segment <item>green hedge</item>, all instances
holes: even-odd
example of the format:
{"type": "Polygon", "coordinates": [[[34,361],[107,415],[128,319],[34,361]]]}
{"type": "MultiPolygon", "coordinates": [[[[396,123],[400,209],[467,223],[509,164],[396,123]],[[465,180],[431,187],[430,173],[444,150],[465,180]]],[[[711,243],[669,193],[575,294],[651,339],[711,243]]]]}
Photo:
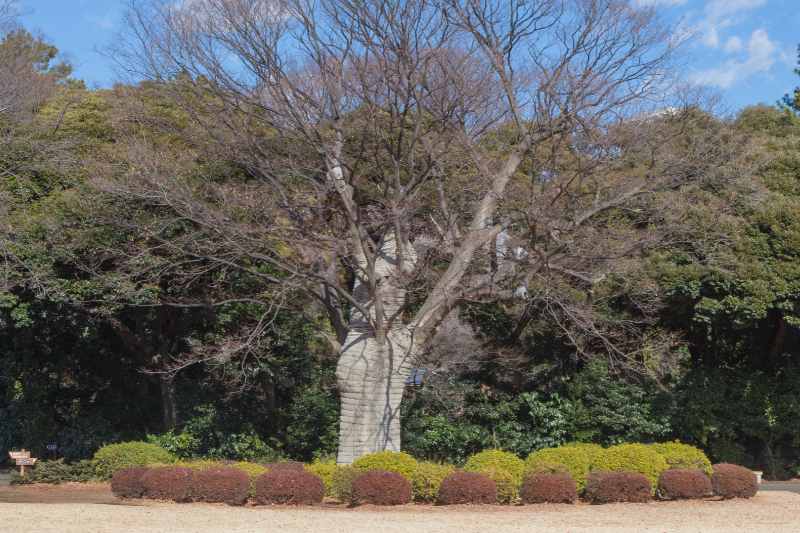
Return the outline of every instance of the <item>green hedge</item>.
{"type": "Polygon", "coordinates": [[[154,464],[170,464],[175,462],[175,458],[171,453],[157,445],[145,442],[128,442],[108,445],[101,448],[95,453],[93,460],[95,464],[95,473],[99,479],[110,479],[115,472],[124,468],[154,464]]]}
{"type": "Polygon", "coordinates": [[[576,482],[579,492],[585,488],[587,476],[591,471],[596,458],[605,450],[597,444],[573,443],[558,447],[539,450],[530,454],[525,462],[525,475],[540,472],[554,472],[562,469],[569,473],[576,482]]]}
{"type": "Polygon", "coordinates": [[[661,443],[650,445],[653,449],[663,456],[669,466],[670,469],[696,469],[703,470],[707,475],[712,476],[713,470],[711,462],[703,451],[693,446],[681,443],[677,441],[661,443]]]}
{"type": "Polygon", "coordinates": [[[471,456],[464,465],[464,471],[475,472],[486,474],[496,482],[497,486],[498,501],[502,503],[509,503],[515,501],[518,497],[524,473],[524,462],[513,453],[495,449],[489,449],[471,456]]]}
{"type": "Polygon", "coordinates": [[[603,471],[625,471],[641,473],[647,477],[654,491],[660,474],[669,468],[667,461],[661,454],[650,446],[643,444],[621,444],[605,449],[595,457],[592,466],[592,470],[603,471]]]}
{"type": "Polygon", "coordinates": [[[362,472],[373,470],[381,470],[398,473],[403,476],[410,482],[413,480],[413,476],[419,463],[410,455],[404,452],[382,451],[365,455],[359,458],[353,462],[352,466],[356,469],[362,472]]]}

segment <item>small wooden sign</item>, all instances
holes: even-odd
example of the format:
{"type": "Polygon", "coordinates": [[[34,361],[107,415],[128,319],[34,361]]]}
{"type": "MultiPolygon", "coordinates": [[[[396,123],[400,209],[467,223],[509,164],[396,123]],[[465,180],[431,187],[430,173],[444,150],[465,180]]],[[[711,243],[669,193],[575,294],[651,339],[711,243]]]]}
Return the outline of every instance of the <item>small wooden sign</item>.
{"type": "Polygon", "coordinates": [[[29,451],[23,449],[19,451],[9,451],[9,455],[11,459],[15,460],[16,465],[20,467],[20,475],[25,478],[25,466],[34,466],[37,460],[36,458],[31,458],[29,451]]]}
{"type": "Polygon", "coordinates": [[[26,450],[22,450],[20,451],[9,451],[9,454],[10,458],[15,460],[22,459],[30,458],[30,452],[26,450]]]}

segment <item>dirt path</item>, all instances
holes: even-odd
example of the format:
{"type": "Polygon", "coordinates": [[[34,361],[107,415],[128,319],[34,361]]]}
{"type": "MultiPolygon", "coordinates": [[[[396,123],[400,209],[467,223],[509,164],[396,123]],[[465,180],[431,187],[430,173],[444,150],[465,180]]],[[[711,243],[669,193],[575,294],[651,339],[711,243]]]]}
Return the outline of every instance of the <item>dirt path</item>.
{"type": "Polygon", "coordinates": [[[105,485],[0,488],[0,532],[119,533],[262,532],[297,533],[315,532],[338,533],[374,532],[385,533],[420,533],[453,532],[463,533],[508,532],[709,532],[745,531],[752,532],[800,532],[800,495],[787,492],[762,492],[753,500],[730,501],[671,502],[596,506],[584,505],[547,505],[516,507],[487,506],[475,507],[436,507],[412,505],[389,509],[365,507],[354,509],[326,506],[309,508],[267,507],[234,507],[198,504],[183,505],[145,501],[121,502],[112,497],[105,485]]]}

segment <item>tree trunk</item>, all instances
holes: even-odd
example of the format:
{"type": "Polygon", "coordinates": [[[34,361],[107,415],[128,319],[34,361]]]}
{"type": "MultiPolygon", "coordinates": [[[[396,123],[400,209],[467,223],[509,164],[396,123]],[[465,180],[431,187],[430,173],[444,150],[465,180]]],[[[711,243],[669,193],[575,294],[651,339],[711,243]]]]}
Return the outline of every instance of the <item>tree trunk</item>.
{"type": "Polygon", "coordinates": [[[371,285],[367,279],[357,279],[353,292],[354,297],[371,316],[367,319],[358,308],[352,309],[347,337],[343,345],[337,368],[337,379],[341,400],[339,446],[337,463],[348,464],[362,455],[383,450],[400,451],[400,405],[405,385],[417,355],[419,343],[408,326],[402,320],[401,312],[405,301],[406,291],[398,280],[404,263],[411,264],[417,259],[411,250],[405,252],[406,257],[399,262],[394,238],[389,237],[384,242],[374,266],[375,284],[371,285]]]}
{"type": "Polygon", "coordinates": [[[159,381],[161,393],[162,407],[162,421],[165,432],[174,429],[177,425],[177,418],[175,398],[175,390],[173,377],[167,374],[160,376],[159,381]]]}
{"type": "Polygon", "coordinates": [[[381,346],[373,336],[351,332],[337,367],[337,375],[341,401],[339,446],[337,463],[348,464],[362,455],[383,450],[399,451],[401,446],[400,406],[407,378],[411,371],[414,353],[390,342],[381,346]]]}

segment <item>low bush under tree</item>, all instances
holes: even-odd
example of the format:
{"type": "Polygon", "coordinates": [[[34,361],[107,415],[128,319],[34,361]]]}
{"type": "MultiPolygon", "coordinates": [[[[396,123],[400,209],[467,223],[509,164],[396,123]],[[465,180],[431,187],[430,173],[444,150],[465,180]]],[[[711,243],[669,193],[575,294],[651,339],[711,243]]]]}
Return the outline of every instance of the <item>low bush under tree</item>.
{"type": "Polygon", "coordinates": [[[657,491],[658,496],[662,499],[672,500],[683,499],[699,499],[712,495],[712,487],[710,478],[703,470],[697,469],[671,469],[662,473],[659,479],[657,491]]]}
{"type": "Polygon", "coordinates": [[[456,471],[445,478],[440,487],[437,499],[438,503],[445,505],[468,504],[493,504],[497,502],[497,487],[495,481],[484,473],[456,471]]]}
{"type": "Polygon", "coordinates": [[[398,473],[411,482],[419,463],[410,455],[404,452],[383,451],[365,455],[359,458],[352,463],[353,467],[361,472],[365,472],[373,470],[379,470],[398,473]]]}
{"type": "Polygon", "coordinates": [[[596,504],[619,502],[641,503],[650,501],[652,497],[650,483],[647,477],[637,472],[600,472],[589,473],[584,494],[584,498],[591,503],[596,504]]]}
{"type": "Polygon", "coordinates": [[[111,480],[111,490],[114,495],[121,498],[140,498],[145,494],[145,489],[142,478],[148,469],[144,467],[132,467],[119,470],[114,474],[111,480]]]}
{"type": "Polygon", "coordinates": [[[511,503],[517,499],[524,472],[524,462],[513,453],[495,449],[489,449],[471,456],[464,465],[464,470],[468,472],[476,472],[485,474],[495,481],[497,488],[497,498],[499,503],[511,503]]]}
{"type": "Polygon", "coordinates": [[[661,473],[669,468],[666,459],[658,452],[645,444],[633,443],[613,446],[605,449],[595,457],[592,466],[593,470],[602,471],[625,472],[637,472],[645,476],[648,480],[652,491],[654,491],[661,473]]]}
{"type": "Polygon", "coordinates": [[[412,499],[412,490],[411,483],[403,476],[395,472],[376,470],[371,470],[360,475],[353,480],[352,489],[352,504],[399,505],[409,503],[412,499]]]}
{"type": "Polygon", "coordinates": [[[230,505],[245,505],[250,494],[250,478],[247,473],[239,469],[228,467],[217,467],[202,470],[195,472],[193,478],[193,495],[196,500],[211,503],[226,503],[230,505]]]}
{"type": "Polygon", "coordinates": [[[522,485],[520,492],[520,497],[523,503],[574,503],[577,498],[577,486],[575,480],[567,473],[535,473],[526,477],[522,485]]]}
{"type": "Polygon", "coordinates": [[[189,468],[168,466],[164,467],[149,468],[142,476],[141,481],[144,488],[144,496],[151,499],[162,500],[171,500],[180,503],[189,502],[193,500],[193,491],[194,485],[193,480],[195,471],[189,468]]]}
{"type": "Polygon", "coordinates": [[[126,442],[104,446],[94,454],[95,472],[99,479],[111,479],[115,472],[124,468],[157,464],[167,464],[175,462],[175,458],[171,453],[157,445],[145,442],[126,442]]]}
{"type": "Polygon", "coordinates": [[[308,505],[317,504],[322,502],[325,492],[324,484],[319,477],[304,470],[297,470],[293,468],[278,468],[261,475],[255,480],[255,501],[259,504],[275,504],[308,505]]]}
{"type": "Polygon", "coordinates": [[[671,469],[698,469],[704,471],[709,477],[712,473],[712,466],[710,461],[703,451],[693,446],[676,441],[672,442],[659,443],[650,445],[650,447],[662,455],[671,469]]]}
{"type": "Polygon", "coordinates": [[[574,443],[554,448],[541,449],[530,454],[525,462],[525,472],[529,474],[536,473],[557,472],[566,469],[575,481],[580,492],[584,489],[587,477],[597,456],[603,452],[603,448],[597,444],[574,443]]]}
{"type": "Polygon", "coordinates": [[[725,499],[738,498],[751,498],[758,492],[758,485],[756,475],[748,469],[734,464],[721,463],[713,465],[713,472],[711,481],[714,494],[725,499]]]}
{"type": "Polygon", "coordinates": [[[442,482],[448,476],[453,473],[455,469],[452,465],[429,462],[420,462],[412,477],[412,488],[415,501],[432,502],[436,501],[442,482]]]}

